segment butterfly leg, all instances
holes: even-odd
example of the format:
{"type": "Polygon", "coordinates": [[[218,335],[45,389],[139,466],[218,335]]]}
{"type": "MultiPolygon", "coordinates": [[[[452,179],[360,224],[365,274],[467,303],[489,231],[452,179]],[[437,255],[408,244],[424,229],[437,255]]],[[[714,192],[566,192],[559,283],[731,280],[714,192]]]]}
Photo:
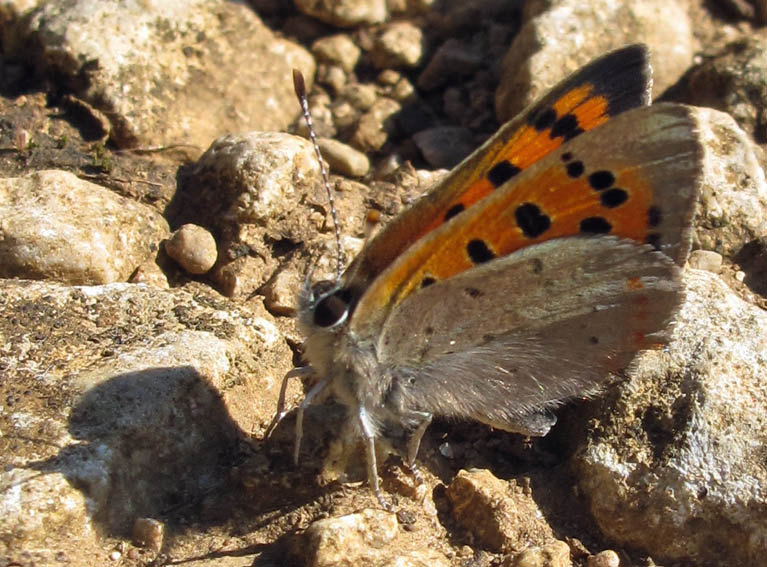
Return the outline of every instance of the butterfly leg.
{"type": "Polygon", "coordinates": [[[420,447],[421,440],[432,420],[432,414],[428,412],[414,411],[411,416],[419,421],[411,436],[408,444],[407,465],[414,473],[416,477],[420,476],[416,471],[417,469],[415,461],[420,447]]]}
{"type": "Polygon", "coordinates": [[[379,503],[384,509],[390,512],[394,511],[392,504],[385,500],[381,491],[379,479],[377,472],[377,465],[375,447],[375,435],[373,426],[365,409],[361,407],[358,414],[359,423],[366,447],[367,455],[367,469],[368,483],[374,492],[379,503]]]}
{"type": "Polygon", "coordinates": [[[325,391],[330,383],[328,379],[323,379],[311,388],[297,408],[294,453],[294,463],[298,465],[300,448],[303,434],[303,418],[305,409],[309,407],[317,397],[325,391]]]}
{"type": "Polygon", "coordinates": [[[265,438],[269,438],[279,424],[289,412],[286,409],[286,396],[288,384],[291,378],[303,378],[311,375],[314,371],[311,366],[306,366],[291,369],[283,378],[279,395],[278,402],[277,411],[266,431],[265,438]]]}

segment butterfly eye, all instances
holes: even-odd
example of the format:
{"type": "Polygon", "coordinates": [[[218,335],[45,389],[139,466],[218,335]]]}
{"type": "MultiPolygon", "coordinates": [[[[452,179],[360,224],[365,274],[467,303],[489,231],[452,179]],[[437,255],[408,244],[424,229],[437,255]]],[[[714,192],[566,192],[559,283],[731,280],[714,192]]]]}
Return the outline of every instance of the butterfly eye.
{"type": "Polygon", "coordinates": [[[349,310],[349,303],[340,295],[342,294],[337,292],[326,296],[318,301],[314,309],[314,322],[317,326],[325,328],[336,326],[344,322],[348,316],[349,310]]]}

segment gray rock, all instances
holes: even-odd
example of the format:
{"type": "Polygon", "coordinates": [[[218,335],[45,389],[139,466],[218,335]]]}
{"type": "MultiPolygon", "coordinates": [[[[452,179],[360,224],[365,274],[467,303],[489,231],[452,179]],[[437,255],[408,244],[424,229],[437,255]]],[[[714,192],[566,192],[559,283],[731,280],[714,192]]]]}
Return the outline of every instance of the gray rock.
{"type": "Polygon", "coordinates": [[[767,233],[767,185],[764,172],[757,158],[754,144],[729,115],[712,109],[700,108],[696,112],[696,118],[700,124],[701,137],[704,146],[703,181],[697,222],[699,226],[694,235],[694,244],[698,247],[719,252],[730,259],[747,242],[767,233]]]}
{"type": "Polygon", "coordinates": [[[737,297],[718,277],[708,272],[689,270],[684,280],[690,292],[677,318],[673,340],[665,351],[646,351],[638,357],[631,379],[617,390],[617,399],[609,404],[609,412],[592,420],[599,424],[586,447],[575,460],[578,482],[602,531],[615,542],[670,561],[686,561],[703,565],[751,566],[760,563],[767,550],[762,534],[767,530],[767,472],[762,449],[767,442],[767,391],[763,379],[767,369],[767,313],[737,297]]]}
{"type": "Polygon", "coordinates": [[[146,260],[155,255],[160,243],[169,233],[169,227],[164,218],[152,208],[119,196],[105,188],[83,180],[70,173],[62,171],[39,171],[23,177],[0,179],[0,276],[52,280],[74,284],[97,284],[124,281],[146,260]]]}
{"type": "Polygon", "coordinates": [[[691,268],[705,270],[714,273],[719,273],[722,267],[723,260],[722,255],[716,252],[705,250],[695,250],[690,253],[688,261],[691,268]]]}
{"type": "Polygon", "coordinates": [[[313,147],[309,141],[299,137],[281,133],[252,132],[246,134],[225,136],[215,141],[198,161],[189,192],[189,207],[200,214],[196,222],[201,225],[214,227],[222,237],[220,247],[223,256],[214,276],[225,293],[230,296],[250,294],[268,279],[278,265],[264,239],[278,240],[286,237],[297,241],[319,232],[325,220],[323,215],[304,206],[297,215],[299,196],[308,186],[319,185],[319,167],[313,147]]]}
{"type": "Polygon", "coordinates": [[[295,0],[296,7],[304,13],[330,24],[341,27],[352,27],[364,24],[380,24],[388,18],[387,0],[295,0]]]}
{"type": "Polygon", "coordinates": [[[461,470],[448,486],[447,495],[451,503],[454,518],[463,528],[469,530],[480,543],[484,547],[495,552],[519,552],[532,545],[543,545],[554,540],[553,532],[548,524],[544,521],[540,510],[529,492],[525,490],[514,481],[508,482],[497,478],[489,470],[461,470]]]}
{"type": "Polygon", "coordinates": [[[470,130],[462,127],[437,127],[420,131],[413,135],[413,140],[426,161],[433,168],[451,168],[455,166],[472,152],[477,146],[470,130]]]}
{"type": "Polygon", "coordinates": [[[103,534],[129,534],[135,519],[164,517],[170,507],[231,484],[231,457],[243,432],[263,433],[274,411],[281,377],[291,364],[292,355],[270,315],[257,303],[237,306],[202,288],[167,291],[133,284],[69,287],[43,282],[0,280],[4,314],[0,321],[3,410],[0,414],[4,465],[0,475],[0,533],[14,535],[4,542],[2,556],[20,561],[31,551],[40,565],[53,565],[61,555],[80,565],[103,565],[106,554],[103,534]],[[35,441],[6,443],[10,439],[35,441]]]}
{"type": "Polygon", "coordinates": [[[393,128],[392,117],[401,110],[401,104],[391,99],[383,97],[376,101],[368,111],[362,115],[352,136],[350,141],[353,146],[365,152],[379,150],[385,145],[393,128]]]}
{"type": "Polygon", "coordinates": [[[605,550],[587,558],[587,567],[620,567],[621,563],[620,558],[616,552],[612,550],[605,550]]]}
{"type": "Polygon", "coordinates": [[[476,49],[466,45],[457,39],[449,39],[438,48],[418,78],[418,86],[425,90],[435,89],[451,81],[472,75],[482,62],[482,54],[476,49]]]}
{"type": "Polygon", "coordinates": [[[310,54],[300,46],[275,36],[246,4],[211,0],[170,0],[158,3],[94,2],[90,0],[44,3],[29,20],[26,32],[39,42],[36,50],[26,50],[23,56],[32,57],[41,73],[57,73],[74,93],[108,116],[112,122],[111,141],[120,147],[190,144],[205,147],[224,132],[254,129],[283,130],[299,112],[292,90],[291,71],[298,67],[309,80],[314,76],[314,63],[310,54]]]}
{"type": "MultiPolygon", "coordinates": [[[[321,181],[319,164],[310,141],[300,137],[281,133],[253,132],[247,134],[226,136],[216,141],[199,160],[186,194],[188,208],[195,213],[197,224],[213,227],[221,237],[219,244],[221,258],[213,276],[224,293],[233,296],[248,296],[271,278],[279,266],[273,246],[278,248],[283,242],[307,242],[311,250],[323,259],[315,267],[317,276],[332,271],[337,254],[326,191],[321,181]]],[[[342,233],[362,234],[364,223],[364,201],[367,189],[357,183],[352,191],[337,190],[333,186],[342,233]]]]}
{"type": "Polygon", "coordinates": [[[754,33],[730,44],[715,56],[708,58],[690,72],[688,87],[688,102],[695,105],[711,107],[728,113],[734,118],[738,125],[761,143],[767,142],[767,117],[765,105],[767,98],[767,38],[754,33]]]}
{"type": "Polygon", "coordinates": [[[684,4],[675,0],[649,0],[638,2],[627,0],[597,0],[590,2],[575,0],[538,0],[526,5],[527,21],[513,41],[503,62],[500,83],[496,92],[495,111],[501,121],[508,120],[569,74],[603,53],[630,43],[644,42],[650,47],[654,74],[653,93],[657,95],[676,82],[691,65],[693,58],[692,27],[684,4]]]}
{"type": "Polygon", "coordinates": [[[570,558],[570,547],[563,541],[556,541],[541,547],[536,546],[527,549],[518,554],[509,557],[502,563],[501,567],[572,567],[573,564],[570,558]]]}

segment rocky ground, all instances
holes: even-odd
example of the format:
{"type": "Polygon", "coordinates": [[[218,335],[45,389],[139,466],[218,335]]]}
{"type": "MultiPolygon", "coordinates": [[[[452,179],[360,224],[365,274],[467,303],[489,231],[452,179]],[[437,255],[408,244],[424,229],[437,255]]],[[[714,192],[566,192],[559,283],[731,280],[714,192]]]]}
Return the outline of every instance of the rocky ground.
{"type": "MultiPolygon", "coordinates": [[[[767,141],[767,11],[762,1],[452,0],[252,0],[168,0],[164,2],[3,0],[0,4],[0,475],[0,567],[43,565],[210,565],[543,566],[758,565],[767,551],[767,386],[767,191],[763,145],[767,141]],[[364,482],[363,452],[338,441],[343,409],[330,401],[307,412],[300,466],[292,465],[293,415],[264,441],[284,374],[301,360],[301,340],[293,321],[297,291],[310,269],[316,278],[333,274],[336,248],[320,171],[293,93],[292,70],[297,67],[307,79],[312,116],[331,175],[346,262],[360,249],[373,216],[383,224],[491,135],[504,122],[569,73],[606,51],[640,41],[651,47],[655,98],[694,105],[705,154],[692,253],[683,278],[688,290],[667,349],[644,352],[602,397],[563,407],[551,434],[531,440],[476,424],[434,421],[418,456],[424,484],[419,487],[395,456],[380,466],[386,496],[396,504],[393,514],[382,509],[364,482]]],[[[288,394],[291,405],[300,401],[304,388],[294,383],[288,394]]]]}

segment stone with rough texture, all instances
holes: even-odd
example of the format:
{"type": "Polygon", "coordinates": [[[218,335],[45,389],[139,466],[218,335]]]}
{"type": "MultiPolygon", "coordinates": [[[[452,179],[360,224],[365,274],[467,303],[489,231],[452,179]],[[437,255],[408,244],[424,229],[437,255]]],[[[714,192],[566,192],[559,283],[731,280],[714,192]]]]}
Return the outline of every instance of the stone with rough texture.
{"type": "Polygon", "coordinates": [[[62,171],[39,171],[23,177],[0,179],[0,276],[53,280],[75,284],[96,284],[126,281],[137,267],[156,253],[160,243],[169,233],[168,223],[153,209],[118,195],[101,186],[82,180],[70,173],[62,171]]]}
{"type": "Polygon", "coordinates": [[[385,25],[376,35],[372,50],[370,54],[371,59],[378,68],[409,68],[416,67],[422,59],[426,46],[422,30],[410,22],[395,22],[385,25]]]}
{"type": "Polygon", "coordinates": [[[29,21],[28,33],[37,40],[37,48],[24,51],[42,73],[54,73],[78,96],[108,116],[111,122],[111,141],[120,147],[190,144],[205,147],[216,137],[228,131],[284,129],[299,112],[292,90],[291,70],[298,67],[310,81],[314,74],[314,60],[304,48],[275,36],[246,4],[216,0],[166,0],[162,2],[105,2],[101,0],[74,0],[70,2],[46,2],[29,21]]]}
{"type": "MultiPolygon", "coordinates": [[[[29,20],[11,14],[33,2],[0,0],[0,41],[4,57],[0,79],[0,178],[18,178],[39,169],[67,170],[164,214],[174,228],[191,222],[210,229],[222,249],[214,274],[189,279],[163,250],[151,252],[128,279],[158,286],[184,286],[164,291],[140,285],[66,289],[46,282],[0,282],[0,565],[241,567],[245,565],[308,565],[291,552],[315,521],[343,518],[379,506],[365,479],[364,445],[349,442],[348,452],[334,453],[343,415],[336,403],[318,403],[306,409],[299,465],[292,463],[297,404],[315,382],[312,376],[288,382],[287,415],[268,440],[263,438],[285,370],[302,362],[301,338],[289,316],[309,271],[313,280],[333,277],[337,255],[326,197],[310,147],[279,137],[241,145],[194,163],[211,138],[195,147],[164,148],[165,123],[150,131],[139,151],[113,151],[105,137],[122,118],[107,105],[122,87],[127,99],[164,94],[142,73],[171,60],[183,63],[162,76],[201,79],[180,84],[158,114],[198,94],[204,99],[192,120],[219,119],[219,107],[229,112],[221,123],[234,132],[250,131],[226,90],[232,82],[252,105],[273,103],[260,117],[295,116],[289,131],[304,133],[289,76],[247,79],[255,60],[271,61],[252,45],[261,37],[284,37],[311,47],[319,63],[308,97],[319,136],[382,143],[364,184],[330,174],[347,264],[362,245],[366,220],[382,226],[439,174],[415,171],[407,160],[421,164],[413,135],[433,127],[457,126],[470,131],[477,144],[496,127],[492,98],[501,73],[500,61],[523,22],[519,14],[542,2],[385,0],[397,22],[418,26],[431,46],[417,68],[378,70],[371,59],[388,24],[363,25],[323,43],[341,30],[299,13],[290,0],[208,1],[147,25],[165,34],[134,35],[136,9],[149,15],[178,6],[177,0],[92,0],[94,18],[82,37],[104,34],[70,75],[49,64],[30,71],[32,57],[59,38],[29,36],[29,20]],[[103,44],[135,47],[127,61],[149,61],[104,86],[107,104],[83,96],[92,77],[99,86],[112,65],[103,44]],[[249,11],[259,14],[275,33],[220,37],[223,30],[254,29],[249,11]],[[213,82],[221,96],[206,97],[204,62],[221,62],[213,82]],[[105,25],[98,11],[114,7],[125,12],[124,28],[105,25]],[[401,105],[391,113],[377,105],[383,96],[401,105]],[[166,527],[164,540],[155,539],[153,518],[166,527]],[[198,34],[187,34],[189,19],[203,22],[198,34]],[[243,14],[241,21],[214,20],[227,14],[243,14]],[[77,380],[90,379],[95,385],[83,393],[77,380]],[[348,468],[335,466],[334,455],[348,459],[348,468]]],[[[477,497],[477,521],[462,509],[468,529],[456,522],[444,489],[459,469],[486,468],[505,479],[530,474],[529,491],[579,567],[618,559],[594,552],[614,544],[625,564],[730,565],[732,561],[673,560],[654,547],[651,554],[615,540],[590,518],[583,489],[574,489],[573,462],[589,429],[605,427],[600,399],[558,410],[559,424],[549,439],[528,440],[478,425],[439,420],[426,431],[418,457],[420,484],[380,442],[379,470],[385,497],[397,508],[397,535],[380,548],[358,541],[347,560],[374,567],[507,567],[514,561],[549,565],[556,551],[566,560],[563,544],[543,541],[511,552],[490,552],[477,532],[493,524],[521,526],[539,514],[533,507],[520,521],[506,523],[493,514],[530,503],[486,482],[489,503],[477,497]]],[[[758,223],[764,212],[758,165],[765,156],[722,121],[701,122],[708,148],[702,217],[696,227],[696,241],[727,255],[721,277],[754,303],[764,306],[767,295],[767,239],[758,223]]],[[[626,522],[620,514],[675,510],[673,496],[701,508],[719,497],[725,514],[739,502],[699,491],[697,503],[682,490],[659,504],[651,471],[673,460],[675,442],[687,435],[684,397],[666,412],[663,395],[648,395],[650,410],[636,410],[631,431],[653,442],[648,458],[614,490],[630,492],[607,522],[651,540],[662,530],[644,517],[626,522]]],[[[695,22],[696,51],[704,63],[728,55],[748,73],[730,85],[756,92],[714,93],[714,100],[736,101],[732,111],[761,125],[757,41],[737,39],[765,35],[746,22],[724,21],[717,2],[684,2],[695,22]]],[[[586,2],[559,31],[588,27],[608,37],[621,36],[618,26],[595,27],[586,2]]],[[[654,539],[686,546],[699,530],[697,518],[654,539]]],[[[744,348],[721,339],[716,320],[698,332],[720,342],[724,354],[744,348]]],[[[670,35],[652,55],[657,71],[678,39],[670,35]]],[[[734,528],[727,518],[718,523],[721,538],[738,528],[761,530],[749,517],[734,528]]],[[[38,3],[48,13],[85,5],[83,0],[38,3]]],[[[563,59],[591,49],[560,41],[563,59]]],[[[633,446],[626,429],[616,429],[613,447],[633,446]]],[[[396,428],[385,427],[386,438],[397,448],[406,445],[396,428]]],[[[661,366],[658,375],[674,390],[673,367],[661,366]]],[[[759,313],[754,307],[729,326],[736,330],[759,313]]],[[[686,101],[684,79],[666,97],[686,101]]],[[[710,358],[703,349],[685,355],[702,366],[710,358]]],[[[681,474],[689,484],[700,482],[687,463],[681,474]]],[[[762,502],[744,503],[745,514],[759,514],[762,502]]],[[[740,368],[726,360],[721,371],[737,376],[740,368]]],[[[723,477],[722,484],[738,485],[746,475],[723,477]]],[[[742,388],[731,387],[737,410],[742,388]]],[[[608,481],[599,495],[608,500],[612,486],[608,481]]],[[[693,88],[717,90],[703,79],[693,88]]],[[[171,128],[198,127],[182,120],[171,128]]],[[[694,257],[717,257],[702,249],[694,257]]],[[[685,387],[699,376],[692,370],[685,387]]],[[[732,418],[733,431],[744,421],[732,418]]]]}
{"type": "Polygon", "coordinates": [[[744,246],[734,259],[740,269],[742,276],[735,276],[747,285],[750,290],[762,297],[767,297],[767,234],[750,242],[744,246]]]}
{"type": "Polygon", "coordinates": [[[767,313],[741,300],[716,276],[708,272],[688,270],[684,279],[689,292],[676,321],[672,342],[664,351],[647,351],[639,355],[629,381],[611,391],[606,398],[607,412],[593,420],[600,425],[592,432],[588,446],[574,459],[581,493],[589,500],[593,517],[608,538],[625,546],[639,549],[663,561],[687,561],[702,565],[752,566],[760,563],[767,552],[767,470],[762,449],[767,443],[767,385],[763,379],[767,368],[767,313]]]}
{"type": "Polygon", "coordinates": [[[337,34],[335,35],[323,37],[315,41],[312,45],[312,52],[320,62],[334,64],[339,66],[347,73],[352,72],[359,59],[361,51],[348,35],[344,34],[337,34]]]}
{"type": "Polygon", "coordinates": [[[570,547],[563,541],[556,541],[541,547],[534,547],[527,549],[507,560],[503,563],[501,567],[571,567],[572,563],[570,556],[570,547]]]}
{"type": "Polygon", "coordinates": [[[378,100],[378,94],[375,85],[364,83],[355,83],[347,86],[342,93],[343,99],[359,111],[369,111],[378,100]]]}
{"type": "Polygon", "coordinates": [[[762,143],[767,142],[767,116],[765,104],[767,100],[767,37],[755,34],[732,43],[714,57],[709,58],[691,70],[687,90],[689,94],[686,102],[697,105],[715,108],[730,114],[743,129],[762,143]]]}
{"type": "Polygon", "coordinates": [[[163,540],[165,533],[165,525],[160,521],[150,518],[137,518],[133,525],[131,533],[133,541],[138,545],[157,551],[161,549],[163,540]]]}
{"type": "Polygon", "coordinates": [[[500,84],[496,92],[495,106],[497,115],[501,121],[510,119],[547,90],[583,65],[600,55],[627,44],[642,42],[650,46],[654,74],[653,92],[657,95],[676,82],[693,62],[693,41],[691,25],[684,5],[674,0],[647,0],[640,2],[629,0],[596,0],[588,3],[577,0],[538,0],[526,6],[527,14],[536,14],[529,18],[513,41],[503,62],[500,84]]]}
{"type": "Polygon", "coordinates": [[[297,307],[298,290],[300,290],[303,284],[304,277],[296,272],[294,269],[287,268],[279,271],[264,285],[261,291],[264,295],[264,303],[269,312],[276,315],[291,316],[295,315],[297,307]]]}
{"type": "Polygon", "coordinates": [[[447,495],[452,505],[453,515],[458,523],[473,534],[483,547],[495,552],[521,551],[533,545],[542,545],[554,539],[552,530],[543,519],[541,512],[532,497],[513,481],[509,482],[498,479],[490,471],[484,470],[465,471],[461,470],[447,488],[447,495]]]}
{"type": "Polygon", "coordinates": [[[376,24],[384,22],[388,17],[387,0],[295,0],[296,7],[304,13],[330,24],[341,27],[352,27],[367,24],[376,24]]]}
{"type": "Polygon", "coordinates": [[[298,204],[300,194],[319,182],[319,167],[311,142],[302,138],[282,133],[253,132],[245,134],[225,136],[215,141],[200,159],[189,181],[188,206],[198,224],[214,227],[221,236],[219,244],[223,260],[213,276],[228,296],[247,295],[267,280],[277,265],[265,240],[274,241],[286,238],[298,241],[318,232],[325,219],[322,215],[298,204]],[[302,212],[297,215],[297,206],[302,212]]]}
{"type": "Polygon", "coordinates": [[[747,242],[767,233],[767,185],[764,172],[756,156],[754,144],[729,115],[712,109],[698,108],[694,113],[699,124],[704,149],[703,166],[703,181],[698,211],[697,228],[694,234],[694,243],[696,247],[719,252],[727,257],[732,257],[747,242]]]}
{"type": "Polygon", "coordinates": [[[434,557],[434,563],[409,560],[404,554],[398,558],[397,563],[392,563],[396,556],[392,552],[390,547],[399,532],[398,520],[394,514],[381,510],[365,509],[358,513],[314,522],[302,535],[298,542],[297,551],[305,560],[306,564],[315,567],[355,567],[359,565],[382,566],[394,564],[408,566],[441,564],[438,558],[434,557]]]}
{"type": "Polygon", "coordinates": [[[350,141],[353,146],[365,152],[378,150],[382,148],[389,138],[389,134],[393,128],[392,117],[401,110],[401,105],[394,100],[384,97],[376,101],[366,113],[361,116],[356,129],[350,141]]]}
{"type": "MultiPolygon", "coordinates": [[[[296,242],[308,242],[316,251],[325,250],[322,261],[315,267],[318,274],[323,273],[335,260],[336,254],[332,224],[324,212],[328,211],[327,195],[321,180],[319,164],[310,141],[300,137],[282,133],[253,132],[245,134],[225,136],[217,140],[200,159],[189,179],[185,194],[187,216],[199,225],[212,227],[219,236],[220,262],[213,275],[221,290],[229,296],[248,296],[271,278],[280,265],[276,258],[282,245],[296,242]]],[[[355,185],[354,190],[336,191],[336,207],[343,234],[360,233],[364,230],[364,210],[365,186],[355,185]]]]}
{"type": "Polygon", "coordinates": [[[418,86],[425,90],[431,90],[439,87],[450,81],[459,80],[473,74],[482,62],[482,54],[477,48],[472,48],[455,39],[447,39],[435,52],[418,78],[418,86]]]}
{"type": "Polygon", "coordinates": [[[43,282],[0,280],[0,303],[4,316],[0,319],[1,369],[0,451],[5,459],[0,481],[0,533],[14,535],[0,540],[0,556],[20,560],[31,550],[38,556],[38,564],[50,564],[55,554],[73,557],[72,564],[103,564],[104,550],[99,534],[129,534],[134,518],[161,518],[173,506],[230,483],[232,459],[242,432],[263,432],[273,413],[281,377],[291,364],[292,355],[270,315],[257,303],[239,307],[202,288],[166,291],[133,284],[69,287],[43,282]]]}

